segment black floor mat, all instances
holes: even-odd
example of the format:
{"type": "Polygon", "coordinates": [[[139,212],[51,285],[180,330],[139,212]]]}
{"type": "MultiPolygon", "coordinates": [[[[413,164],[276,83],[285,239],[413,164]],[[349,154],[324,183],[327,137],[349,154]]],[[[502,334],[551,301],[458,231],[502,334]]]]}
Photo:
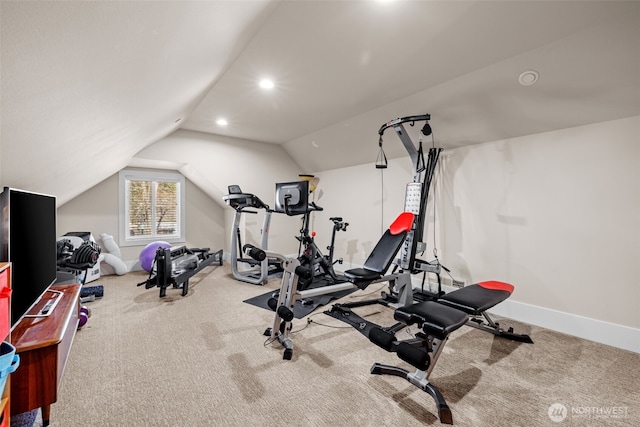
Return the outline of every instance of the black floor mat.
{"type": "MultiPolygon", "coordinates": [[[[295,302],[294,309],[294,317],[299,319],[304,317],[316,310],[319,306],[323,306],[329,303],[333,300],[338,299],[350,294],[358,289],[355,286],[353,289],[349,289],[324,295],[316,296],[312,298],[307,298],[309,304],[302,304],[300,300],[295,302]]],[[[271,310],[266,303],[277,290],[273,290],[267,293],[242,301],[244,302],[264,309],[271,310]]],[[[326,282],[324,283],[320,281],[318,284],[314,283],[311,288],[326,286],[326,282]]]]}

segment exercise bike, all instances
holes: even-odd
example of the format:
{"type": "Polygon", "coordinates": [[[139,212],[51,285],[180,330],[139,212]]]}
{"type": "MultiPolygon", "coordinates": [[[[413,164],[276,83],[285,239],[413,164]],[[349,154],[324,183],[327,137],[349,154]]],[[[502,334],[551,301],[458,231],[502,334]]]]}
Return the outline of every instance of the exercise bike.
{"type": "Polygon", "coordinates": [[[346,282],[346,278],[335,273],[333,266],[336,263],[342,263],[342,259],[335,261],[333,259],[335,239],[335,233],[341,230],[345,232],[348,224],[339,217],[330,218],[334,224],[332,234],[331,245],[327,248],[330,254],[326,257],[315,243],[315,232],[309,233],[311,213],[315,211],[323,211],[323,208],[317,205],[313,201],[309,201],[309,181],[302,181],[276,183],[276,189],[275,212],[284,213],[289,216],[302,215],[302,226],[300,230],[300,235],[295,237],[299,242],[298,261],[302,267],[308,269],[311,273],[310,277],[302,279],[298,284],[298,289],[302,290],[307,289],[315,282],[325,282],[317,284],[320,286],[346,282]]]}
{"type": "Polygon", "coordinates": [[[298,259],[303,268],[307,268],[311,273],[308,278],[299,278],[299,289],[303,290],[309,288],[314,281],[324,280],[329,284],[334,284],[347,281],[343,276],[337,274],[334,269],[334,264],[343,264],[343,258],[333,261],[335,242],[335,236],[338,231],[346,231],[349,224],[343,221],[343,217],[332,217],[329,219],[333,222],[331,244],[327,248],[329,255],[323,255],[320,249],[315,242],[315,232],[309,233],[310,214],[314,211],[322,211],[322,208],[311,202],[309,205],[309,210],[303,215],[303,225],[300,231],[300,235],[295,238],[300,242],[298,259]]]}

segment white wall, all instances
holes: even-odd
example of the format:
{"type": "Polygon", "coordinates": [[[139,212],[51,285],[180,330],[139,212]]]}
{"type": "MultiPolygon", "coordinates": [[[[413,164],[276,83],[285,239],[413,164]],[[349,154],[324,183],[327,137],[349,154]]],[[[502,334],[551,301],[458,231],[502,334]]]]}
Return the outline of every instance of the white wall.
{"type": "Polygon", "coordinates": [[[321,250],[330,244],[332,225],[329,217],[342,217],[349,225],[346,232],[339,232],[336,236],[335,258],[343,257],[346,263],[361,266],[384,231],[395,218],[403,211],[405,186],[411,179],[411,163],[408,157],[389,160],[389,167],[383,171],[370,164],[316,173],[320,180],[315,196],[315,202],[325,210],[313,214],[313,228],[317,233],[316,240],[321,250]]]}
{"type": "MultiPolygon", "coordinates": [[[[234,211],[223,202],[222,196],[227,194],[227,185],[238,184],[246,192],[254,193],[272,208],[276,182],[297,180],[301,170],[280,146],[186,131],[178,131],[138,153],[130,163],[137,166],[153,166],[178,170],[187,177],[186,210],[187,219],[186,244],[191,247],[209,247],[213,250],[223,249],[228,257],[232,219],[234,211]]],[[[118,175],[116,174],[58,208],[58,234],[62,235],[69,231],[91,231],[97,241],[101,233],[112,234],[118,244],[118,175]]],[[[274,214],[271,223],[269,245],[271,250],[289,254],[297,251],[297,242],[294,238],[300,227],[299,217],[274,214]]],[[[258,215],[243,214],[243,243],[260,243],[264,211],[260,211],[258,215]]],[[[143,246],[121,247],[123,261],[134,264],[143,246]]]]}
{"type": "MultiPolygon", "coordinates": [[[[150,161],[168,162],[177,165],[177,169],[194,182],[217,203],[224,208],[226,238],[224,248],[228,254],[232,219],[234,211],[225,205],[222,198],[228,193],[227,186],[234,184],[239,185],[244,192],[255,194],[265,203],[274,208],[275,182],[292,181],[298,180],[298,174],[303,173],[293,159],[278,145],[207,134],[190,131],[179,130],[139,152],[134,160],[139,162],[150,161]]],[[[294,238],[300,227],[297,218],[290,218],[285,215],[273,214],[269,236],[269,249],[284,253],[291,253],[297,251],[297,242],[294,238]]],[[[243,243],[259,244],[264,210],[255,215],[244,214],[243,243]]]]}
{"type": "Polygon", "coordinates": [[[550,309],[640,329],[640,183],[639,176],[640,154],[640,119],[636,117],[454,150],[445,158],[440,190],[439,223],[443,257],[452,269],[467,280],[502,279],[517,285],[513,300],[550,309]]]}
{"type": "MultiPolygon", "coordinates": [[[[517,288],[509,301],[515,304],[509,315],[518,319],[517,305],[542,308],[534,315],[519,316],[524,320],[563,330],[561,324],[550,325],[534,317],[557,312],[633,329],[636,338],[640,320],[640,116],[626,119],[467,147],[443,152],[435,180],[435,192],[437,207],[436,233],[439,258],[444,265],[452,269],[454,277],[470,282],[492,279],[513,283],[517,288]]],[[[343,215],[352,225],[338,240],[337,255],[361,265],[362,256],[379,237],[381,220],[380,172],[372,164],[316,173],[323,194],[318,203],[325,208],[324,216],[343,215]]],[[[409,157],[391,161],[384,175],[384,225],[388,225],[403,207],[405,184],[411,180],[409,157]]],[[[426,259],[432,259],[433,219],[429,211],[426,259]]],[[[321,231],[330,231],[323,218],[321,231]]]]}
{"type": "MultiPolygon", "coordinates": [[[[117,244],[119,237],[119,199],[118,174],[116,174],[58,208],[57,215],[57,228],[59,237],[70,231],[90,231],[100,244],[100,234],[104,233],[113,235],[117,244]]],[[[213,251],[223,248],[226,243],[225,223],[224,209],[212,200],[190,181],[186,179],[186,245],[190,247],[208,247],[213,251]]],[[[134,263],[138,260],[142,246],[120,246],[122,258],[125,262],[134,263]]]]}

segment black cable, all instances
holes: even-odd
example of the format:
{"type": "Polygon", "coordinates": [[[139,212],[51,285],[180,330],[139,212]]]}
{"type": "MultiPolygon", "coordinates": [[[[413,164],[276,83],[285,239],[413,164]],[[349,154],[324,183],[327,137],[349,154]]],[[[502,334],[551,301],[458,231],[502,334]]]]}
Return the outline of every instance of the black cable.
{"type": "Polygon", "coordinates": [[[383,234],[385,229],[384,228],[384,169],[381,169],[381,225],[381,234],[383,234]]]}
{"type": "Polygon", "coordinates": [[[276,341],[277,341],[277,337],[269,337],[264,341],[263,346],[265,347],[276,341]]]}
{"type": "Polygon", "coordinates": [[[325,324],[315,321],[310,317],[312,317],[319,314],[323,314],[321,313],[317,313],[313,314],[307,318],[307,323],[304,328],[294,332],[298,332],[301,331],[307,327],[308,327],[308,325],[312,323],[316,324],[320,326],[336,329],[352,329],[353,327],[349,325],[343,326],[337,326],[325,324]]]}

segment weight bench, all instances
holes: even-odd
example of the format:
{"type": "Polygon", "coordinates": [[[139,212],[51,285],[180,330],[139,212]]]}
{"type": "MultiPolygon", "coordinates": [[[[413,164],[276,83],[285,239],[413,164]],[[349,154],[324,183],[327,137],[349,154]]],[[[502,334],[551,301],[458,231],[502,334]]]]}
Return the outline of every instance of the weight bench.
{"type": "Polygon", "coordinates": [[[387,351],[397,353],[398,357],[416,368],[414,374],[403,368],[377,363],[372,366],[370,372],[377,375],[390,375],[402,377],[414,385],[430,394],[436,402],[439,420],[443,423],[452,424],[452,414],[442,394],[433,385],[429,383],[428,378],[436,363],[451,333],[459,328],[467,322],[468,316],[463,311],[432,301],[425,301],[396,309],[393,317],[401,323],[391,328],[373,327],[369,333],[369,340],[380,347],[387,351]],[[417,333],[413,339],[398,341],[393,331],[416,323],[421,328],[422,332],[417,333]]]}
{"type": "Polygon", "coordinates": [[[373,343],[389,352],[395,352],[399,358],[416,368],[414,373],[403,368],[377,363],[372,366],[370,372],[377,375],[391,375],[401,377],[432,396],[436,404],[440,421],[447,424],[452,424],[452,414],[443,396],[428,380],[429,376],[435,365],[451,333],[470,322],[469,315],[479,314],[505,300],[511,293],[513,286],[502,282],[481,282],[450,293],[447,299],[441,298],[437,300],[419,302],[395,309],[394,317],[399,323],[386,328],[374,324],[356,315],[349,309],[345,310],[339,307],[331,313],[326,313],[355,326],[373,343]],[[413,338],[405,340],[397,340],[395,333],[410,325],[417,325],[421,330],[413,338]],[[477,297],[478,304],[474,304],[473,299],[477,297]]]}
{"type": "MultiPolygon", "coordinates": [[[[451,333],[466,324],[476,327],[513,340],[529,343],[533,342],[529,336],[514,334],[512,328],[507,331],[502,330],[497,323],[492,321],[486,311],[507,299],[515,289],[512,284],[495,281],[484,281],[462,288],[440,296],[436,299],[402,305],[394,310],[394,319],[400,323],[385,328],[364,319],[353,312],[351,308],[358,307],[359,303],[343,304],[335,304],[326,314],[352,325],[372,342],[387,351],[396,353],[400,359],[412,365],[416,370],[412,373],[403,368],[375,363],[370,372],[377,375],[392,375],[404,378],[433,397],[438,409],[438,417],[442,423],[452,424],[452,414],[442,394],[429,382],[428,378],[436,363],[451,333]],[[416,324],[421,330],[414,338],[400,341],[396,338],[395,333],[410,325],[416,324]],[[477,318],[483,315],[484,321],[477,318]]],[[[411,227],[413,220],[413,214],[403,213],[383,236],[363,267],[346,271],[344,275],[359,287],[380,280],[411,227]]],[[[366,301],[362,305],[371,303],[366,301]]]]}

